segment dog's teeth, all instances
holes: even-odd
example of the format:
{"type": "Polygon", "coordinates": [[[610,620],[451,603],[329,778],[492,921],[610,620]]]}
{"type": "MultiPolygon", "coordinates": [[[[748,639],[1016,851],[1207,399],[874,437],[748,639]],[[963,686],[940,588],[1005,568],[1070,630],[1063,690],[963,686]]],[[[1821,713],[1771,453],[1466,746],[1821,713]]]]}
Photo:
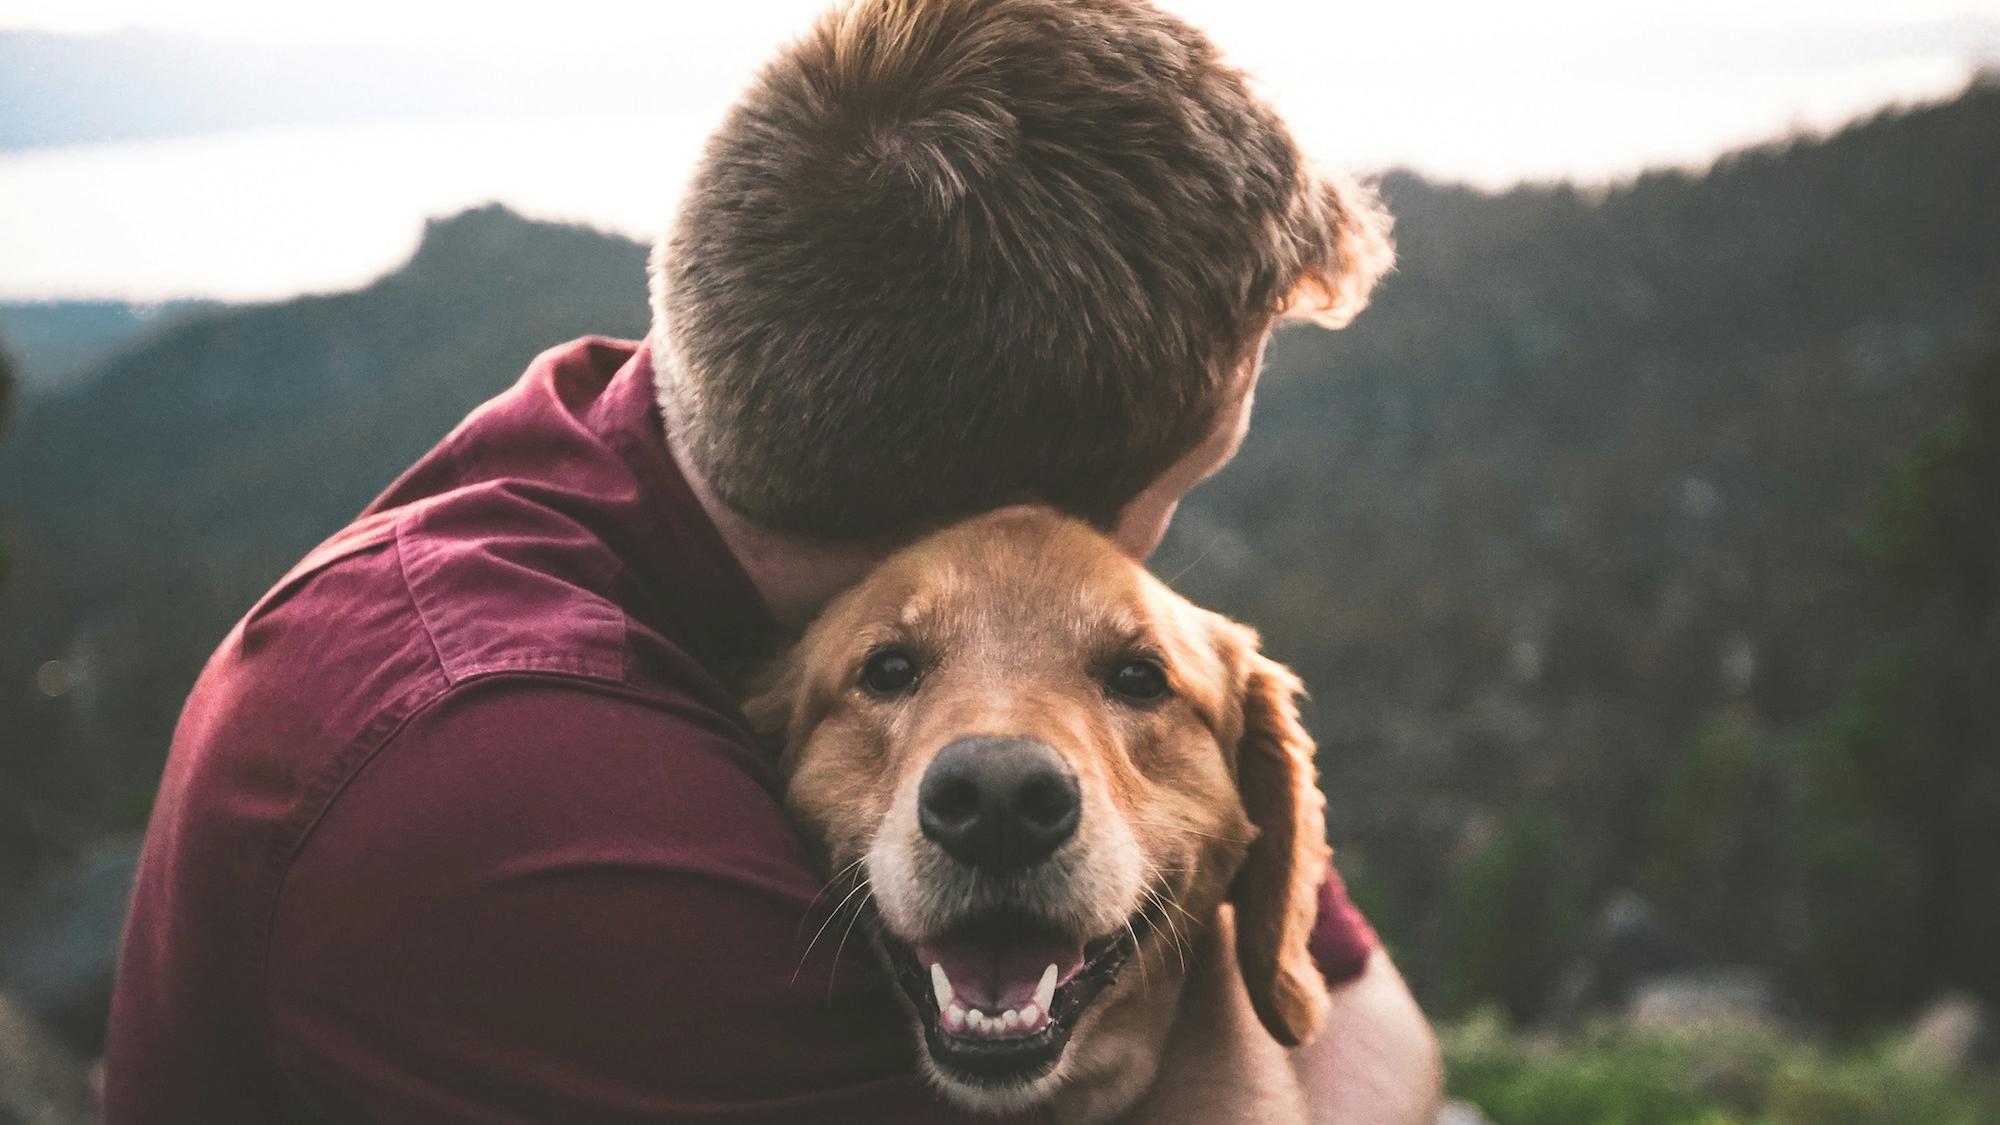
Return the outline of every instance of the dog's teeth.
{"type": "Polygon", "coordinates": [[[930,968],[931,980],[938,1005],[941,1011],[952,1004],[954,995],[951,983],[944,967],[938,963],[933,963],[930,968]]]}
{"type": "Polygon", "coordinates": [[[1050,1010],[1057,983],[1058,967],[1052,962],[1045,970],[1034,995],[1033,1003],[1044,1011],[1050,1010]]]}
{"type": "Polygon", "coordinates": [[[1051,1007],[1057,985],[1058,965],[1049,964],[1041,977],[1032,999],[1018,1008],[992,1013],[959,1005],[947,972],[940,963],[930,965],[931,984],[938,1003],[940,1021],[945,1030],[958,1034],[968,1034],[989,1037],[1032,1034],[1051,1018],[1051,1007]]]}

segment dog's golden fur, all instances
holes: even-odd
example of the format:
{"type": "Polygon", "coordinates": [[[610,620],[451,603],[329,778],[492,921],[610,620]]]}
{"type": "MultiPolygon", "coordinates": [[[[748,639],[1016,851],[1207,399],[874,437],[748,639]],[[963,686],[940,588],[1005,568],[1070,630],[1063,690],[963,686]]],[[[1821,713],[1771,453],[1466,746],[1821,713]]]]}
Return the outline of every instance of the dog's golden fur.
{"type": "Polygon", "coordinates": [[[1263,1026],[1286,1046],[1309,1040],[1322,1020],[1328,993],[1306,947],[1328,858],[1310,740],[1297,720],[1297,678],[1259,653],[1253,631],[1182,600],[1088,526],[1041,509],[1015,508],[966,521],[901,551],[828,607],[748,704],[754,722],[783,737],[788,806],[832,871],[858,871],[885,941],[918,942],[954,922],[955,904],[984,891],[918,832],[914,810],[919,779],[942,746],[970,734],[1029,738],[1055,748],[1078,777],[1083,809],[1076,836],[1031,874],[1042,884],[1023,894],[1038,914],[1091,939],[1150,910],[1158,922],[1109,986],[1081,1012],[1055,1068],[1012,1090],[966,1084],[926,1059],[941,1090],[963,1103],[993,1109],[1041,1105],[1063,1120],[1104,1120],[1132,1105],[1149,1085],[1189,974],[1239,971],[1263,1026]],[[892,643],[920,656],[923,675],[909,694],[887,700],[861,685],[861,668],[870,655],[892,643]],[[1141,652],[1166,672],[1167,695],[1138,707],[1105,688],[1106,667],[1141,652]],[[1234,910],[1236,966],[1193,963],[1224,908],[1234,910]]]}

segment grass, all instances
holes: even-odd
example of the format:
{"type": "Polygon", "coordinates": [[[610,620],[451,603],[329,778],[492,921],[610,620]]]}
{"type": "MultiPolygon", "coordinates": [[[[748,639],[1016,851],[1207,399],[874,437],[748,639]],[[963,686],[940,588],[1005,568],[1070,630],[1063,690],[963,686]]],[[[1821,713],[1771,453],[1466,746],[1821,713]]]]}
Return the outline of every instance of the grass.
{"type": "Polygon", "coordinates": [[[1834,1049],[1760,1030],[1689,1033],[1646,1032],[1604,1025],[1562,1041],[1515,1033],[1494,1016],[1478,1016],[1442,1030],[1450,1094],[1478,1106],[1499,1125],[1986,1125],[2000,1121],[2000,1086],[1991,1075],[1967,1077],[1901,1059],[1883,1043],[1834,1049]]]}

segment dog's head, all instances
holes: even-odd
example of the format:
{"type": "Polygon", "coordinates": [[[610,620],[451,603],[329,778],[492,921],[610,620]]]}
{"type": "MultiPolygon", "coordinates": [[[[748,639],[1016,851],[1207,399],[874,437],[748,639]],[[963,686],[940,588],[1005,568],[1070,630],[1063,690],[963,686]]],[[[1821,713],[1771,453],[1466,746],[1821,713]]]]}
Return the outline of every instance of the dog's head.
{"type": "Polygon", "coordinates": [[[946,1093],[977,1108],[1010,1108],[1043,1101],[1065,1082],[1141,1065],[1144,1088],[1183,974],[1185,945],[1226,900],[1236,910],[1238,963],[1258,1015],[1277,1040],[1295,1045],[1316,1030],[1326,990],[1305,946],[1327,857],[1310,741],[1297,721],[1293,674],[1257,653],[1252,631],[1182,600],[1087,526],[1040,509],[1010,509],[962,523],[900,552],[828,607],[749,705],[754,721],[783,736],[788,805],[846,890],[865,886],[879,944],[919,1023],[929,1074],[946,1093]]]}

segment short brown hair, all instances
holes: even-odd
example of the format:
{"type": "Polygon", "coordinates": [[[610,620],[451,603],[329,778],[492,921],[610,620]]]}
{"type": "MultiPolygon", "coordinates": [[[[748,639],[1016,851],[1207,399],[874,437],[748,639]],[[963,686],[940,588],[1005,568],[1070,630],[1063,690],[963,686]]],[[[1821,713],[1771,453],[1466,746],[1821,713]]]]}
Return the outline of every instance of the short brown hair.
{"type": "Polygon", "coordinates": [[[1197,30],[1139,0],[857,0],[833,11],[763,68],[708,143],[670,233],[655,250],[652,277],[660,401],[679,442],[725,505],[769,530],[835,539],[905,534],[1014,501],[1042,501],[1102,525],[1214,428],[1237,370],[1275,317],[1291,309],[1335,326],[1354,315],[1389,262],[1388,221],[1371,193],[1308,169],[1283,123],[1197,30]]]}

